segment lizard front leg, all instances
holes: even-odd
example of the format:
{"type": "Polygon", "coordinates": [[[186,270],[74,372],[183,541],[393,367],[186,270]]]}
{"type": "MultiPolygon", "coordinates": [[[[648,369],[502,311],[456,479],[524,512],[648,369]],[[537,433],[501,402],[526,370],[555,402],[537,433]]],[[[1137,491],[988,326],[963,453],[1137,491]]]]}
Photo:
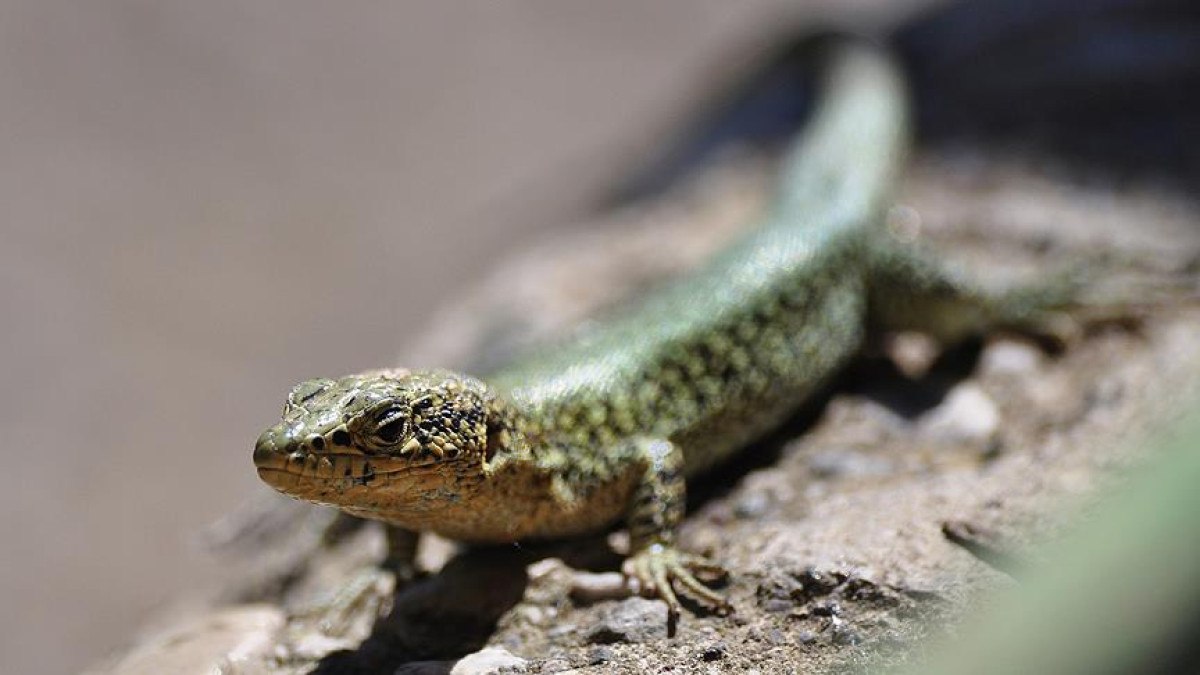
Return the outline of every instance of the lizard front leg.
{"type": "Polygon", "coordinates": [[[726,573],[723,567],[702,557],[681,551],[675,545],[675,530],[683,519],[686,503],[686,490],[683,472],[684,456],[679,447],[664,439],[635,438],[629,441],[625,451],[643,468],[632,496],[627,517],[630,539],[630,555],[623,568],[624,573],[638,580],[643,592],[662,598],[667,605],[669,633],[673,633],[681,608],[674,587],[703,604],[721,610],[730,610],[729,602],[696,579],[694,571],[710,576],[724,577],[726,573]]]}
{"type": "Polygon", "coordinates": [[[418,573],[416,558],[419,541],[419,533],[395,525],[387,525],[385,530],[387,543],[387,554],[381,566],[385,569],[395,574],[398,582],[405,582],[410,581],[416,577],[418,573]]]}
{"type": "MultiPolygon", "coordinates": [[[[419,533],[385,523],[387,554],[378,566],[373,565],[359,570],[329,596],[312,600],[293,614],[293,619],[303,625],[315,624],[321,633],[333,637],[344,637],[360,618],[365,616],[373,618],[390,606],[391,598],[397,586],[410,582],[417,576],[416,555],[419,542],[419,533]]],[[[341,513],[339,527],[347,527],[345,521],[354,517],[341,513]]]]}

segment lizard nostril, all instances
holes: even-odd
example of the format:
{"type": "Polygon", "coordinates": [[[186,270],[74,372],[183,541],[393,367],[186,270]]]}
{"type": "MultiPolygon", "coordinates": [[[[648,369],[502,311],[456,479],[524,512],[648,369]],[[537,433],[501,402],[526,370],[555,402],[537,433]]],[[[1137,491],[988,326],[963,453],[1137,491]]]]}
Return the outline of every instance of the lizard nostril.
{"type": "Polygon", "coordinates": [[[325,447],[325,439],[321,436],[313,436],[310,440],[310,445],[317,451],[322,451],[325,447]]]}

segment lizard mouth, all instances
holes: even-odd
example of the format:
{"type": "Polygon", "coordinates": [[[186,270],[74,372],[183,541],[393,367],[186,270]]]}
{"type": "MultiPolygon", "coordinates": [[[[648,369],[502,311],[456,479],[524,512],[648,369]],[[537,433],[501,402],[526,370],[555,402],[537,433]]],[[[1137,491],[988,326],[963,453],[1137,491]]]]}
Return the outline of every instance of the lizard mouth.
{"type": "MultiPolygon", "coordinates": [[[[420,491],[441,486],[455,475],[461,461],[424,454],[410,453],[406,455],[366,454],[355,449],[346,450],[338,444],[316,441],[320,436],[312,435],[299,440],[277,426],[263,433],[255,444],[253,459],[259,478],[275,490],[293,498],[333,506],[377,505],[381,502],[402,503],[417,502],[420,491]]],[[[364,510],[378,510],[373,507],[363,506],[364,510]]],[[[464,453],[459,459],[468,459],[464,453]]]]}
{"type": "Polygon", "coordinates": [[[256,452],[255,461],[259,478],[272,488],[290,497],[323,505],[345,508],[354,507],[354,515],[387,520],[386,514],[407,513],[408,506],[421,503],[420,497],[430,488],[442,484],[441,466],[435,461],[419,461],[388,457],[373,457],[357,454],[331,453],[276,452],[263,456],[256,452]]]}
{"type": "Polygon", "coordinates": [[[335,506],[356,501],[352,496],[372,493],[381,494],[379,490],[391,491],[421,478],[434,463],[430,462],[415,463],[389,458],[378,458],[347,454],[318,455],[294,453],[290,455],[278,455],[265,462],[256,462],[258,475],[261,480],[274,489],[293,498],[335,506]]]}

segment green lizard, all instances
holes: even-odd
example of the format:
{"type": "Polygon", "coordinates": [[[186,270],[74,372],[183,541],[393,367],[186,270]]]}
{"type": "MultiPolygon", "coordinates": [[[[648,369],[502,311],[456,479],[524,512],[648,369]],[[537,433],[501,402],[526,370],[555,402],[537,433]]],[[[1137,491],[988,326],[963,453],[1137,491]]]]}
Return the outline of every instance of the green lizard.
{"type": "Polygon", "coordinates": [[[260,436],[253,455],[261,479],[287,495],[390,524],[393,563],[410,565],[417,532],[430,531],[468,542],[503,542],[573,535],[601,529],[625,519],[632,543],[625,570],[648,593],[664,599],[672,625],[680,612],[677,590],[712,608],[728,608],[724,599],[696,578],[725,572],[718,564],[677,549],[673,534],[684,516],[685,481],[718,464],[775,426],[858,353],[871,331],[916,327],[948,341],[998,325],[1032,326],[1071,298],[1061,282],[992,293],[945,270],[919,251],[889,235],[883,223],[889,192],[907,151],[908,136],[905,92],[900,76],[884,53],[856,43],[831,48],[821,105],[784,160],[780,192],[761,226],[700,270],[667,286],[573,339],[534,354],[482,379],[444,371],[382,370],[303,382],[289,394],[282,421],[260,436]]]}

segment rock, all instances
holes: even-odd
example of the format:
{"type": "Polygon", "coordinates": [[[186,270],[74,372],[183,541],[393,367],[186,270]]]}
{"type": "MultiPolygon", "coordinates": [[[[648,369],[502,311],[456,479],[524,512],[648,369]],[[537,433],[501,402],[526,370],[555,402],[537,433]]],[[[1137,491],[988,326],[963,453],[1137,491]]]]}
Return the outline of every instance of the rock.
{"type": "Polygon", "coordinates": [[[589,654],[588,659],[588,665],[598,665],[607,663],[613,660],[615,654],[611,648],[606,646],[595,647],[589,654]]]}
{"type": "Polygon", "coordinates": [[[450,675],[489,675],[501,672],[523,672],[527,666],[527,661],[514,655],[502,648],[490,647],[468,655],[459,660],[450,671],[450,675]]]}
{"type": "Polygon", "coordinates": [[[662,602],[639,597],[632,597],[605,609],[600,620],[588,634],[587,641],[594,644],[641,643],[665,638],[667,633],[666,609],[662,602]]]}
{"type": "Polygon", "coordinates": [[[216,611],[177,626],[170,627],[145,642],[109,670],[110,675],[133,675],[165,673],[201,673],[224,672],[228,669],[249,673],[269,672],[265,664],[279,633],[285,625],[285,617],[279,609],[264,605],[245,605],[216,611]]]}
{"type": "Polygon", "coordinates": [[[733,510],[736,517],[743,519],[756,519],[764,515],[768,510],[771,504],[771,498],[766,492],[759,490],[754,490],[742,495],[737,501],[733,510]]]}

